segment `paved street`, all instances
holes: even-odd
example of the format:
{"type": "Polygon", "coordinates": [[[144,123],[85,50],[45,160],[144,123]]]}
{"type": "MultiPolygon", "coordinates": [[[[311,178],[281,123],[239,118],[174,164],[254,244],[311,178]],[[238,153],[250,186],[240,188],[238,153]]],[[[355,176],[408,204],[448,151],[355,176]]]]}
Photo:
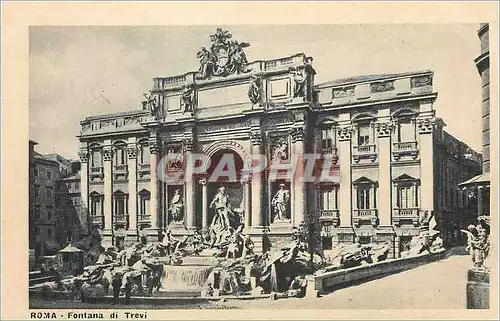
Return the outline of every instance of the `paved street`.
{"type": "Polygon", "coordinates": [[[466,255],[453,255],[441,261],[430,263],[415,269],[339,290],[317,299],[290,299],[273,301],[269,300],[243,301],[236,301],[228,302],[229,306],[245,308],[299,308],[352,309],[466,309],[466,277],[467,270],[470,266],[470,257],[466,255]]]}

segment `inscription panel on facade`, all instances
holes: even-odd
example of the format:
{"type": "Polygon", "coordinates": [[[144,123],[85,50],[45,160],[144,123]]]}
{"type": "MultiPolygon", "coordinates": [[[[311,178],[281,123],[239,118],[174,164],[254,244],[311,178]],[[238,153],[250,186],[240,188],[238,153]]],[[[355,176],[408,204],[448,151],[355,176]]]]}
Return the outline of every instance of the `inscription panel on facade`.
{"type": "Polygon", "coordinates": [[[173,96],[167,96],[165,100],[166,102],[167,111],[170,112],[174,112],[179,111],[181,110],[180,95],[177,95],[173,96]]]}
{"type": "Polygon", "coordinates": [[[198,95],[198,107],[203,108],[219,106],[246,103],[250,102],[247,94],[248,90],[248,84],[240,84],[227,87],[215,88],[211,89],[199,90],[198,95]]]}
{"type": "Polygon", "coordinates": [[[288,98],[290,95],[290,79],[288,78],[281,78],[283,79],[278,79],[272,80],[269,82],[270,94],[270,98],[273,99],[279,99],[288,98]]]}

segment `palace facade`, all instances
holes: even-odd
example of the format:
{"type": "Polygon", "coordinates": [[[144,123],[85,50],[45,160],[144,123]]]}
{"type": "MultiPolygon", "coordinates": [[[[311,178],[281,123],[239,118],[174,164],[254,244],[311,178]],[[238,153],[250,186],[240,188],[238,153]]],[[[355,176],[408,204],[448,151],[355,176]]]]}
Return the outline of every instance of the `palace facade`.
{"type": "MultiPolygon", "coordinates": [[[[433,71],[425,71],[355,77],[316,84],[312,58],[302,53],[272,60],[247,62],[243,49],[249,44],[236,42],[225,31],[217,30],[208,49],[202,48],[198,54],[201,66],[198,71],[175,76],[154,78],[152,87],[140,110],[87,117],[81,123],[80,143],[82,206],[87,207],[94,226],[100,229],[105,243],[119,246],[140,240],[159,240],[169,230],[179,235],[210,226],[216,211],[211,205],[220,188],[225,187],[232,213],[238,215],[259,252],[290,238],[293,228],[303,222],[316,221],[320,223],[323,246],[328,247],[339,242],[349,243],[390,242],[393,246],[390,256],[398,257],[401,250],[433,215],[439,222],[443,217],[438,197],[443,181],[437,161],[444,123],[436,117],[434,105],[438,95],[432,88],[433,71]],[[187,180],[184,160],[195,154],[206,154],[212,161],[208,176],[223,156],[229,154],[234,157],[238,174],[250,155],[262,154],[284,166],[292,166],[292,155],[313,154],[326,156],[333,161],[331,171],[340,178],[337,182],[306,182],[279,174],[273,180],[268,169],[259,174],[239,176],[236,181],[211,181],[202,175],[187,180]],[[158,170],[176,174],[177,180],[164,181],[158,170]]],[[[469,149],[461,142],[463,152],[450,156],[461,158],[469,149]]],[[[299,173],[304,172],[304,164],[300,161],[294,170],[299,173]]]]}

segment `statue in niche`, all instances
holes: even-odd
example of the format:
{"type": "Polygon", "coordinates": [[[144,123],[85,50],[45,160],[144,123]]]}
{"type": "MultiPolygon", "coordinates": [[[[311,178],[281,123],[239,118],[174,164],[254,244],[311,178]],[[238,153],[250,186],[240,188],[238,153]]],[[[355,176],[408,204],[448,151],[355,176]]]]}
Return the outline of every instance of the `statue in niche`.
{"type": "Polygon", "coordinates": [[[181,104],[183,108],[184,112],[188,112],[193,113],[194,111],[194,91],[192,87],[190,86],[185,86],[181,94],[181,104]]]}
{"type": "Polygon", "coordinates": [[[183,216],[183,200],[179,189],[175,190],[174,195],[171,200],[168,211],[170,213],[172,221],[176,223],[182,222],[184,217],[183,216]]]}
{"type": "Polygon", "coordinates": [[[288,151],[288,143],[286,139],[281,138],[276,140],[272,147],[272,162],[280,162],[289,158],[288,151]]]}
{"type": "Polygon", "coordinates": [[[305,95],[305,90],[306,78],[303,71],[297,71],[293,73],[294,86],[294,90],[293,97],[304,97],[305,95]]]}
{"type": "Polygon", "coordinates": [[[146,99],[145,103],[144,101],[143,103],[143,107],[147,108],[154,119],[158,119],[158,115],[159,103],[157,97],[155,97],[152,93],[152,91],[149,91],[149,95],[148,93],[143,93],[143,95],[146,99]]]}
{"type": "Polygon", "coordinates": [[[272,210],[274,214],[274,222],[288,220],[288,208],[290,197],[289,189],[288,191],[285,187],[285,184],[279,184],[279,189],[273,197],[271,202],[272,210]]]}
{"type": "Polygon", "coordinates": [[[182,170],[183,164],[183,157],[182,153],[180,149],[176,150],[172,148],[168,150],[167,157],[167,170],[174,170],[172,171],[178,170],[182,170]]]}
{"type": "Polygon", "coordinates": [[[261,96],[260,86],[261,82],[261,79],[257,76],[253,75],[251,79],[248,91],[248,96],[250,100],[253,104],[257,104],[260,100],[261,96]]]}

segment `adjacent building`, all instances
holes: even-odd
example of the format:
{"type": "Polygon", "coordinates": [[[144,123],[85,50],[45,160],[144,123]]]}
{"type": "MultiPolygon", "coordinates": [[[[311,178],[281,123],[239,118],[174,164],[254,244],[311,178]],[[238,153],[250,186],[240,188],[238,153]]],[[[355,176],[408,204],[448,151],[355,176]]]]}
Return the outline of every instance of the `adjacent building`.
{"type": "Polygon", "coordinates": [[[448,163],[455,164],[457,179],[474,173],[473,159],[466,159],[467,147],[443,131],[444,122],[435,116],[436,93],[433,89],[433,72],[429,70],[391,74],[360,76],[316,84],[312,58],[302,53],[272,60],[247,62],[243,49],[247,44],[234,41],[227,32],[217,30],[208,49],[202,48],[198,54],[201,62],[200,70],[170,77],[155,78],[141,110],[88,117],[81,121],[80,147],[82,204],[88,211],[93,226],[100,229],[105,243],[119,246],[142,239],[160,240],[168,229],[179,235],[198,229],[206,230],[212,224],[216,209],[212,206],[221,188],[225,188],[233,213],[241,218],[258,251],[288,240],[294,227],[305,221],[320,221],[324,247],[340,242],[349,243],[388,242],[392,244],[391,257],[398,257],[401,250],[433,215],[445,230],[450,219],[462,214],[447,214],[440,193],[450,193],[444,188],[448,163]],[[305,182],[298,177],[308,169],[308,162],[294,161],[296,155],[319,154],[321,166],[330,161],[329,171],[338,180],[305,182]],[[241,175],[241,170],[255,154],[264,154],[270,163],[281,165],[282,172],[273,173],[269,166],[260,174],[241,175]],[[236,181],[210,180],[218,162],[226,155],[235,160],[236,181]],[[190,176],[186,160],[203,153],[212,164],[197,176],[190,176]],[[292,167],[296,175],[292,180],[286,173],[292,167]],[[458,152],[446,149],[451,144],[458,152]]]}

